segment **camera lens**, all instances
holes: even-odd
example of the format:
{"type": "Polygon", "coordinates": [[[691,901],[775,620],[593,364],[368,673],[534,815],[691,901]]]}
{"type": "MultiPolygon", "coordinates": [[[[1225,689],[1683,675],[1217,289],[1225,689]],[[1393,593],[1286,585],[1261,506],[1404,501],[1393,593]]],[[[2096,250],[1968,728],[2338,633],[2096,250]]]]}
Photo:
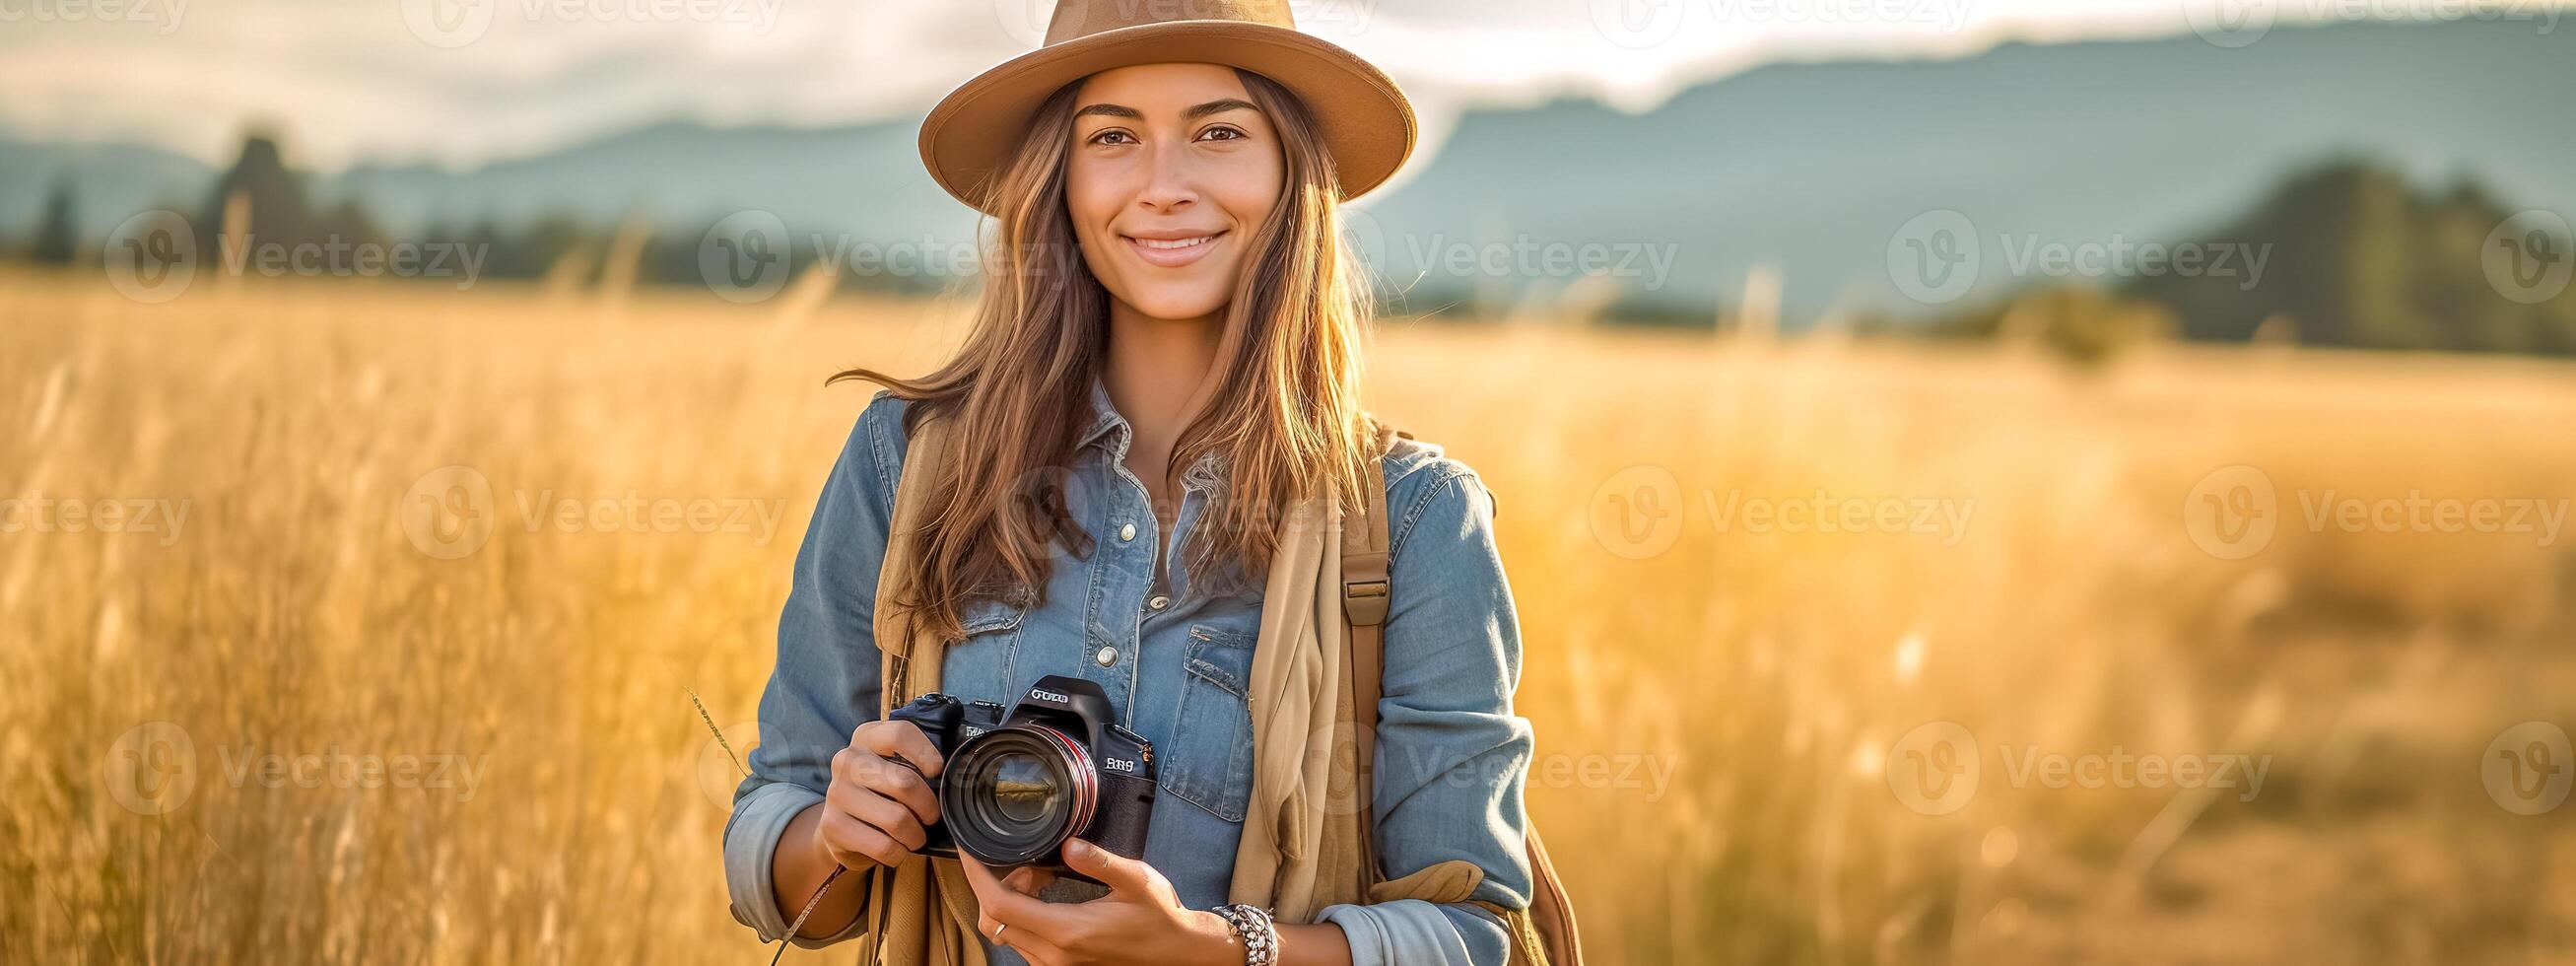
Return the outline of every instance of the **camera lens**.
{"type": "Polygon", "coordinates": [[[1054,728],[1036,724],[1021,724],[990,731],[964,742],[949,761],[941,798],[942,817],[960,848],[989,865],[1021,865],[1053,858],[1063,841],[1089,823],[1096,798],[1096,776],[1081,744],[1054,728]]]}

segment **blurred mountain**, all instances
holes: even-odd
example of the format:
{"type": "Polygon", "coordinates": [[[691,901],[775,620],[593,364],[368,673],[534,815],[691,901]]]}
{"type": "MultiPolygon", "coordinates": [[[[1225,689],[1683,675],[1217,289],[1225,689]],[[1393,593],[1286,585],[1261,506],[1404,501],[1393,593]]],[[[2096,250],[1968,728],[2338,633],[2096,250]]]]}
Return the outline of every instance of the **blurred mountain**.
{"type": "MultiPolygon", "coordinates": [[[[2371,157],[2402,184],[2448,184],[2470,175],[2516,206],[2576,211],[2576,38],[2522,21],[2461,22],[2277,28],[2250,46],[2226,50],[2192,38],[2040,46],[2011,44],[1963,61],[1781,63],[1689,89],[1652,112],[1630,116],[1582,99],[1469,113],[1406,182],[1360,207],[1354,230],[1404,309],[1423,312],[1463,299],[1491,308],[1602,299],[1622,313],[1704,323],[1759,264],[1779,268],[1782,315],[1791,328],[1850,313],[1925,319],[2063,280],[2013,270],[1997,247],[2182,239],[2257,206],[2285,176],[2330,158],[2371,157]],[[1918,214],[1955,211],[1989,250],[1974,285],[1959,301],[1931,306],[1905,298],[1890,280],[1892,240],[1918,214]],[[1579,278],[1585,259],[1608,272],[1607,280],[1579,278]]],[[[639,212],[667,235],[693,235],[726,214],[752,208],[778,214],[810,251],[813,240],[952,245],[973,239],[974,217],[926,178],[908,119],[824,129],[663,124],[544,155],[456,171],[417,166],[364,166],[310,181],[316,205],[358,197],[392,237],[469,224],[515,234],[566,221],[604,227],[639,212]]],[[[202,196],[216,173],[178,156],[139,148],[57,148],[0,141],[0,234],[17,237],[36,221],[48,184],[71,169],[85,235],[100,235],[132,211],[202,196]]]]}

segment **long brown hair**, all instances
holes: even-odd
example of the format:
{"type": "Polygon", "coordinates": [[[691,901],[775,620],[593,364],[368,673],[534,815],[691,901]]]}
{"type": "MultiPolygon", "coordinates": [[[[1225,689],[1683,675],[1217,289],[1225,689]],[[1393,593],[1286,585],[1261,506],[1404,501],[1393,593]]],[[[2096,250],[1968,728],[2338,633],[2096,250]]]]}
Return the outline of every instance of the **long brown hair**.
{"type": "MultiPolygon", "coordinates": [[[[1068,515],[1061,483],[1079,432],[1091,425],[1090,386],[1107,358],[1109,296],[1083,262],[1066,204],[1066,169],[1078,81],[1056,92],[1038,111],[1015,159],[985,188],[994,218],[974,324],[955,358],[913,381],[855,367],[830,378],[875,381],[907,401],[906,431],[931,418],[957,419],[940,479],[904,481],[931,488],[910,586],[914,628],[951,641],[961,636],[964,605],[986,597],[1041,603],[1047,575],[1050,539],[1086,559],[1094,548],[1068,515]]],[[[1280,537],[1276,529],[1298,500],[1336,490],[1343,506],[1358,506],[1364,417],[1360,404],[1362,353],[1371,318],[1364,282],[1340,232],[1338,181],[1308,109],[1293,93],[1258,73],[1236,71],[1281,138],[1286,177],[1280,198],[1257,231],[1228,307],[1207,401],[1177,439],[1165,477],[1214,451],[1228,475],[1223,497],[1201,513],[1183,555],[1194,581],[1239,574],[1258,585],[1280,537]]]]}

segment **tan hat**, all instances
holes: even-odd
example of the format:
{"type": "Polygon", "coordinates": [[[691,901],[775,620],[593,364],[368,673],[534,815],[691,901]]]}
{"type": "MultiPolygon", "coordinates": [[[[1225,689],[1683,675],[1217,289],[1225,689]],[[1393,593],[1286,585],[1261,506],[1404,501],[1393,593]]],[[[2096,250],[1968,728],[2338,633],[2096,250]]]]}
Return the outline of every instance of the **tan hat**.
{"type": "Polygon", "coordinates": [[[1344,48],[1295,30],[1286,0],[1058,0],[1042,47],[984,72],[951,92],[927,116],[918,139],[925,165],[944,189],[967,204],[980,207],[977,189],[1008,165],[1040,103],[1064,85],[1101,71],[1127,66],[1168,62],[1213,63],[1254,71],[1295,92],[1309,106],[1335,165],[1345,198],[1355,198],[1386,181],[1409,156],[1417,136],[1416,119],[1404,94],[1383,72],[1344,48]]]}

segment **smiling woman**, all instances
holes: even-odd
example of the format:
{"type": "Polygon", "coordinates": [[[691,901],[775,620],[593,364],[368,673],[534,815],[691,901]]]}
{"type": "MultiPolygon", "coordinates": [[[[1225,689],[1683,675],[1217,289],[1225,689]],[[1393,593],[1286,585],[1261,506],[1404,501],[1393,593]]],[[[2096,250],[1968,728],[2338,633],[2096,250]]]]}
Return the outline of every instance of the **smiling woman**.
{"type": "Polygon", "coordinates": [[[992,267],[973,329],[954,360],[916,380],[860,369],[840,374],[889,386],[859,417],[801,549],[749,777],[738,792],[726,848],[736,916],[768,938],[817,945],[860,936],[884,962],[1482,963],[1531,958],[1522,788],[1533,736],[1511,705],[1521,646],[1481,479],[1437,447],[1385,432],[1359,405],[1368,309],[1340,234],[1339,202],[1385,179],[1410,151],[1413,119],[1394,85],[1354,56],[1291,30],[1285,4],[1220,4],[1226,20],[1135,21],[1139,4],[1059,4],[1047,47],[964,85],[924,123],[924,161],[951,191],[994,218],[992,267]],[[1370,737],[1357,776],[1374,794],[1364,816],[1333,805],[1354,793],[1316,752],[1370,737]],[[1062,830],[1041,849],[996,851],[971,817],[1005,813],[1020,827],[1062,830]],[[1346,574],[1330,548],[1348,506],[1350,529],[1387,535],[1346,574]],[[1044,756],[1005,762],[987,739],[1017,727],[1044,756]],[[1343,607],[1383,637],[1378,651],[1347,649],[1343,607]],[[1141,763],[1110,752],[1095,783],[1091,756],[1103,744],[1149,748],[1141,763]],[[1072,694],[1098,694],[1078,719],[1048,711],[1072,694]],[[1006,803],[991,777],[1017,775],[1006,803]]]}
{"type": "Polygon", "coordinates": [[[1246,256],[1236,235],[1262,226],[1280,196],[1285,166],[1274,122],[1251,100],[1243,74],[1211,64],[1163,64],[1112,69],[1082,83],[1075,113],[1075,145],[1068,160],[1067,203],[1084,250],[1106,255],[1086,261],[1101,284],[1147,317],[1196,320],[1209,316],[1228,302],[1246,256]],[[1202,91],[1222,95],[1190,105],[1190,93],[1202,91]]]}

